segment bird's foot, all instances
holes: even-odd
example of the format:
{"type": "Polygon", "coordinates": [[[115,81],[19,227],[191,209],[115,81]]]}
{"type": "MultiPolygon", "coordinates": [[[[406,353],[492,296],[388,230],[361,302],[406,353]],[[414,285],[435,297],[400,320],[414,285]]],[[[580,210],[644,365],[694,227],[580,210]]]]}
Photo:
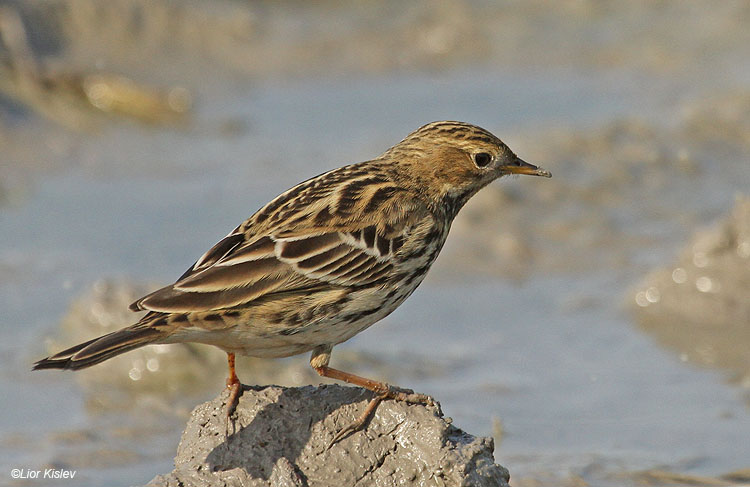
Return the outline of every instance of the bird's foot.
{"type": "Polygon", "coordinates": [[[386,398],[405,402],[411,404],[421,404],[427,406],[436,406],[440,411],[440,405],[433,397],[420,393],[416,393],[412,390],[393,386],[383,383],[385,390],[379,393],[386,398]]]}
{"type": "Polygon", "coordinates": [[[385,383],[379,383],[377,390],[374,391],[377,395],[369,402],[364,412],[354,421],[337,432],[327,447],[328,450],[336,443],[350,435],[365,428],[373,416],[379,404],[385,399],[390,399],[405,402],[409,404],[419,404],[437,407],[439,416],[442,416],[440,404],[430,396],[424,394],[416,393],[410,389],[405,389],[392,386],[385,383]]]}

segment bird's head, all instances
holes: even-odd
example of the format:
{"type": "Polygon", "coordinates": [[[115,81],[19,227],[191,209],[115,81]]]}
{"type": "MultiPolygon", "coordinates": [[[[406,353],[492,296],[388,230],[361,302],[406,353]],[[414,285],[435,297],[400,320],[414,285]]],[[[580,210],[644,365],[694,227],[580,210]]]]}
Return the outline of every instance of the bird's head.
{"type": "Polygon", "coordinates": [[[485,129],[467,123],[450,121],[440,121],[428,124],[409,134],[405,139],[385,153],[384,157],[391,159],[405,172],[405,177],[409,178],[426,197],[437,204],[446,205],[451,212],[455,213],[480,189],[500,177],[513,174],[552,177],[549,172],[524,161],[514,154],[501,140],[485,129]]]}

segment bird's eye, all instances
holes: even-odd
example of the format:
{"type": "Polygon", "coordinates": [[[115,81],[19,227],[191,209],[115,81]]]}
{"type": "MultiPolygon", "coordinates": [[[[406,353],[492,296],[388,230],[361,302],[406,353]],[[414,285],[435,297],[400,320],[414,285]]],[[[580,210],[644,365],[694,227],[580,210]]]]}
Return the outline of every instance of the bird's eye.
{"type": "Polygon", "coordinates": [[[477,167],[485,167],[491,162],[492,158],[489,153],[481,152],[480,153],[476,153],[474,156],[474,161],[477,167]]]}

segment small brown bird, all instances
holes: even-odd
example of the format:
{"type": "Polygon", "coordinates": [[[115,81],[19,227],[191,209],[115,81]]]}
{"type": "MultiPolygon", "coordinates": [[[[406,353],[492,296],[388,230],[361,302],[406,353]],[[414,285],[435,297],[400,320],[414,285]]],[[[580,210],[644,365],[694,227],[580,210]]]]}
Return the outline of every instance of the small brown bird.
{"type": "Polygon", "coordinates": [[[429,397],[328,367],[332,349],[393,312],[421,283],[444,244],[454,217],[472,195],[494,180],[510,173],[551,177],[550,173],[518,158],[501,140],[482,128],[461,122],[439,121],[421,127],[376,159],[335,169],[298,184],[272,200],[206,252],[174,284],[161,288],[131,304],[132,311],[149,311],[137,324],[72,347],[35,363],[34,369],[82,369],[143,345],[194,342],[216,345],[228,354],[230,392],[227,415],[235,408],[241,386],[233,364],[236,353],[258,357],[285,357],[312,350],[310,364],[320,376],[346,381],[377,393],[357,422],[337,434],[334,441],[363,426],[383,398],[428,403],[429,397]]]}

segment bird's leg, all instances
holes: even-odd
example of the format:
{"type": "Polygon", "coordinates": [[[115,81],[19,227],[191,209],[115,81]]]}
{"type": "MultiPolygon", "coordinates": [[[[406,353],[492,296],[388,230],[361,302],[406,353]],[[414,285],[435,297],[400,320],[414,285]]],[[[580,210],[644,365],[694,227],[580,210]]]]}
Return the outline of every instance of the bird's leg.
{"type": "Polygon", "coordinates": [[[364,388],[374,392],[377,396],[372,399],[361,416],[348,426],[339,431],[334,437],[328,448],[348,435],[361,429],[366,425],[382,400],[391,399],[412,403],[431,405],[435,404],[434,400],[427,395],[415,393],[411,390],[392,387],[383,382],[375,381],[336,369],[328,367],[332,346],[321,346],[313,350],[310,362],[311,366],[320,376],[344,381],[364,388]]]}
{"type": "Polygon", "coordinates": [[[230,417],[238,405],[240,393],[242,390],[242,386],[236,374],[235,367],[235,354],[227,352],[228,368],[228,377],[226,383],[227,387],[229,390],[229,396],[227,402],[226,418],[227,420],[227,432],[230,419],[230,417]]]}

